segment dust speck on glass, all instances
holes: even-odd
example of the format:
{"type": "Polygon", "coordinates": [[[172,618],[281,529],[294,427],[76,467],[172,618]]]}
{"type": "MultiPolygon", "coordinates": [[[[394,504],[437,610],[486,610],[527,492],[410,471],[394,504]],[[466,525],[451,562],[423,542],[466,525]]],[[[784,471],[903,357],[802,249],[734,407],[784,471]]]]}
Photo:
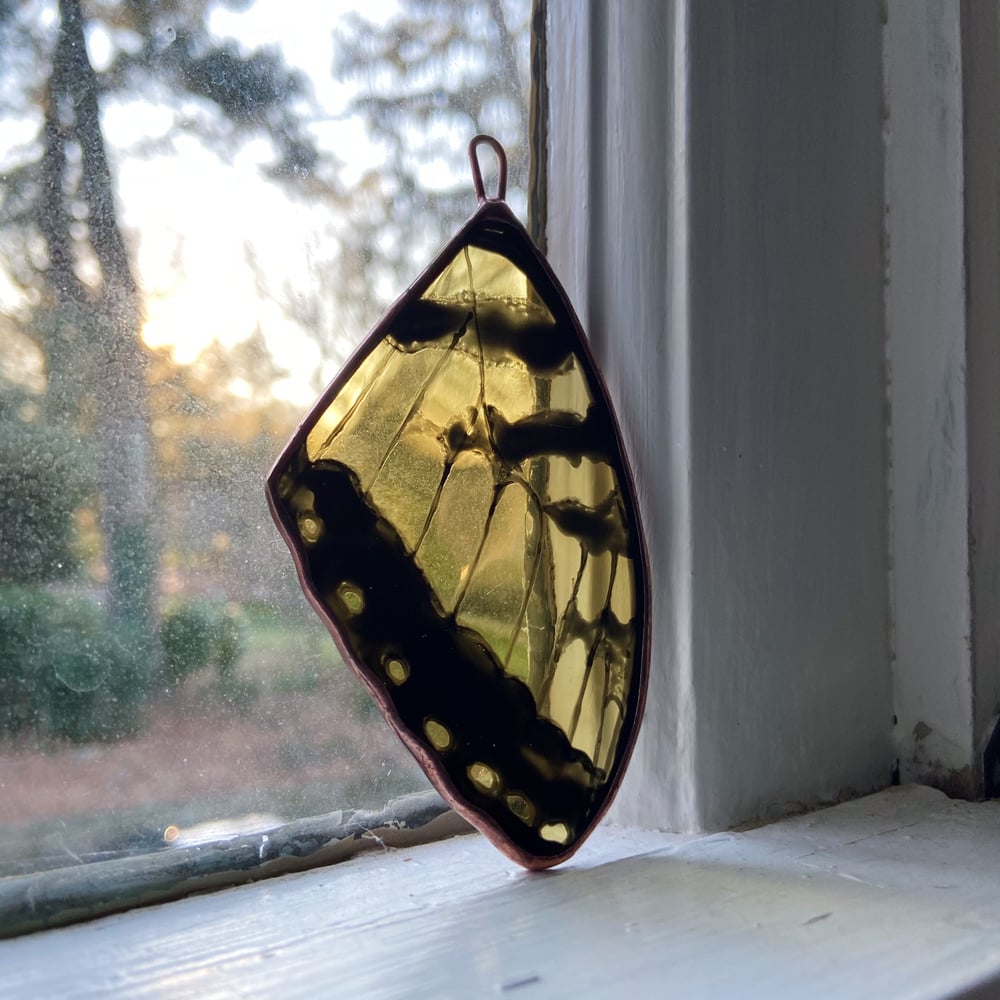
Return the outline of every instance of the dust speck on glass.
{"type": "MultiPolygon", "coordinates": [[[[497,134],[510,154],[511,205],[523,213],[527,180],[530,0],[314,0],[290,6],[278,0],[27,0],[0,4],[0,882],[48,869],[175,851],[345,808],[381,808],[396,796],[428,788],[425,778],[346,667],[301,592],[259,486],[305,409],[355,349],[361,334],[468,214],[466,140],[481,130],[497,134]]],[[[335,597],[347,614],[363,619],[372,595],[345,578],[335,597]]],[[[389,656],[384,677],[405,690],[413,664],[389,656]]],[[[301,518],[302,538],[324,526],[301,518]]],[[[496,515],[514,517],[513,495],[496,515]]]]}
{"type": "Polygon", "coordinates": [[[479,209],[382,319],[315,406],[276,464],[268,483],[274,515],[296,559],[304,589],[388,718],[445,797],[509,855],[529,868],[548,867],[572,855],[606,808],[628,761],[641,714],[647,673],[648,575],[634,492],[611,404],[567,296],[505,201],[507,162],[498,140],[480,134],[468,146],[479,209]],[[498,159],[498,195],[486,198],[477,155],[479,145],[491,148],[498,159]]]}

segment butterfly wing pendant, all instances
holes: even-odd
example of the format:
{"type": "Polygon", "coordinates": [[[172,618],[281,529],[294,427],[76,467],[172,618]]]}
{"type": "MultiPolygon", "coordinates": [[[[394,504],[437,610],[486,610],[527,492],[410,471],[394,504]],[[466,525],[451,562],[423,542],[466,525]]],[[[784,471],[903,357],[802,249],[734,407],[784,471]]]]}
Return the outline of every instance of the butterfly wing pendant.
{"type": "Polygon", "coordinates": [[[479,209],[386,314],[316,404],[279,458],[267,482],[271,511],[294,556],[303,588],[345,656],[441,794],[508,856],[529,869],[546,868],[570,857],[609,806],[631,753],[644,706],[649,644],[649,575],[635,491],[610,399],[570,303],[546,261],[504,201],[506,159],[497,140],[478,135],[469,145],[479,209]],[[484,143],[494,148],[501,167],[498,198],[485,198],[476,151],[484,143]]]}

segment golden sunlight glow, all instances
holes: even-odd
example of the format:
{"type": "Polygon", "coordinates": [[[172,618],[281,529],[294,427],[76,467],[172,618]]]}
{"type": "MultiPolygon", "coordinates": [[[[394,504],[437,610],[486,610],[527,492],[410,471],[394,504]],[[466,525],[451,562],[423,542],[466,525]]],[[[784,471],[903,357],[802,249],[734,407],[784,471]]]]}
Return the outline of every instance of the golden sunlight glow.
{"type": "Polygon", "coordinates": [[[150,298],[147,302],[147,316],[142,333],[143,341],[151,348],[172,347],[174,358],[178,363],[189,364],[216,339],[227,346],[246,338],[253,332],[258,312],[256,299],[240,294],[233,294],[234,287],[239,288],[240,281],[220,277],[211,283],[188,280],[175,294],[161,298],[150,298]]]}
{"type": "Polygon", "coordinates": [[[316,394],[310,380],[320,359],[311,335],[288,316],[280,300],[291,287],[308,289],[311,281],[307,248],[324,213],[296,203],[262,177],[256,163],[224,164],[202,149],[185,148],[185,156],[124,162],[120,182],[129,225],[139,236],[136,262],[146,301],[142,340],[151,348],[170,348],[176,363],[190,364],[215,341],[228,348],[252,335],[259,328],[277,365],[289,372],[287,380],[275,386],[275,395],[305,403],[316,394]]]}

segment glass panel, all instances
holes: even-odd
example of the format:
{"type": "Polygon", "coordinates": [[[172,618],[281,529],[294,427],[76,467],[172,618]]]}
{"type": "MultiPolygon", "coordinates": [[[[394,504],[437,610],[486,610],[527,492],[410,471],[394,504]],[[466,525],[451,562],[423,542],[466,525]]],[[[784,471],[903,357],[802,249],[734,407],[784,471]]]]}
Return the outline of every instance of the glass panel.
{"type": "MultiPolygon", "coordinates": [[[[324,382],[338,370],[370,324],[471,210],[464,144],[477,131],[494,130],[510,149],[512,200],[523,208],[526,175],[528,0],[474,3],[445,0],[341,0],[303,4],[293,18],[279,1],[32,0],[0,9],[0,876],[178,846],[344,807],[374,806],[426,783],[415,763],[383,721],[306,603],[266,507],[262,488],[269,468],[324,382]]],[[[441,472],[411,437],[358,443],[354,460],[388,506],[400,506],[401,464],[410,466],[409,488],[432,492],[441,472]]],[[[373,404],[346,391],[315,433],[333,442],[373,404]]],[[[369,363],[400,384],[423,378],[390,349],[369,363]]],[[[365,596],[343,586],[331,599],[353,614],[365,596]]],[[[401,518],[400,530],[411,542],[424,525],[401,518]]],[[[386,675],[404,685],[407,665],[386,665],[386,675]]],[[[303,538],[322,526],[302,520],[303,538]]]]}
{"type": "Polygon", "coordinates": [[[306,583],[385,708],[444,790],[498,836],[498,845],[531,866],[560,859],[590,830],[618,775],[637,722],[646,612],[635,504],[606,397],[569,310],[504,207],[488,206],[379,325],[350,369],[328,390],[274,471],[274,500],[306,583]]]}

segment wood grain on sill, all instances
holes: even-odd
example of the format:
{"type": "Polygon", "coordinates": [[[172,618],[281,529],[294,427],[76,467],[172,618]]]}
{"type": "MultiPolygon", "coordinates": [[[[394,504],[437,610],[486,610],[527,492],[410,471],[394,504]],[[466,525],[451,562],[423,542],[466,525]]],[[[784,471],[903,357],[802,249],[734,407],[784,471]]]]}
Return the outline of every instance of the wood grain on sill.
{"type": "Polygon", "coordinates": [[[950,996],[979,987],[986,997],[1000,966],[1000,803],[959,803],[925,787],[907,786],[747,832],[688,837],[600,828],[569,864],[537,875],[518,870],[477,836],[412,848],[379,850],[350,862],[0,943],[3,988],[15,996],[166,995],[173,997],[258,996],[604,996],[928,998],[950,996]]]}

